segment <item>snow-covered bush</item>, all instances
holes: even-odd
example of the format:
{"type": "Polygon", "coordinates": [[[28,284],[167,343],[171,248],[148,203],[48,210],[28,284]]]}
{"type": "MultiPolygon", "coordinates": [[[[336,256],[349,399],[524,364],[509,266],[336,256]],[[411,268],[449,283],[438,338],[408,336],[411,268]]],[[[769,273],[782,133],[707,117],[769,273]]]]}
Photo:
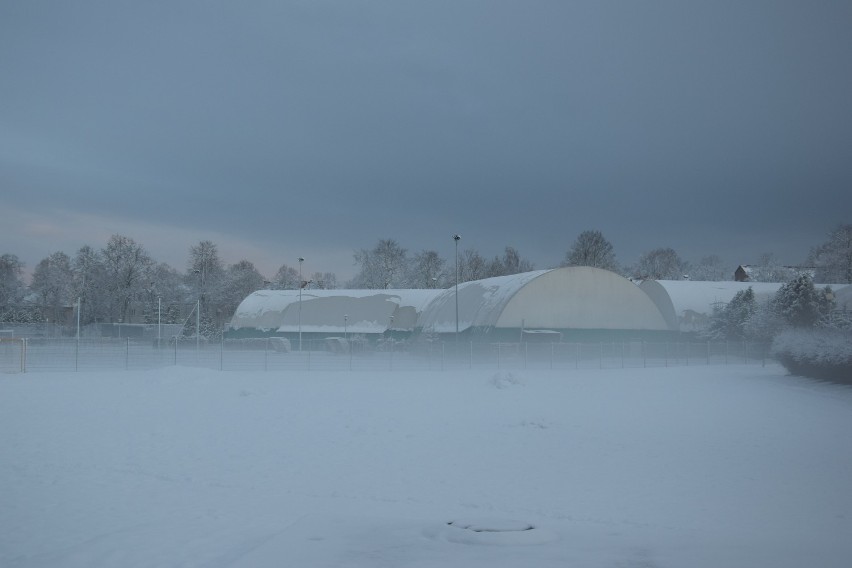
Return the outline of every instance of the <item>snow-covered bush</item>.
{"type": "Polygon", "coordinates": [[[790,329],[780,333],[772,343],[772,354],[793,374],[848,383],[852,383],[852,335],[849,331],[827,328],[817,329],[790,329]]]}
{"type": "Polygon", "coordinates": [[[803,274],[781,286],[772,302],[776,313],[784,319],[787,324],[797,328],[811,328],[826,320],[832,308],[831,289],[827,287],[818,291],[809,275],[803,274]]]}
{"type": "Polygon", "coordinates": [[[737,292],[733,299],[723,307],[715,309],[706,335],[710,340],[742,340],[747,338],[748,323],[754,316],[758,308],[753,289],[749,287],[748,289],[737,292]]]}

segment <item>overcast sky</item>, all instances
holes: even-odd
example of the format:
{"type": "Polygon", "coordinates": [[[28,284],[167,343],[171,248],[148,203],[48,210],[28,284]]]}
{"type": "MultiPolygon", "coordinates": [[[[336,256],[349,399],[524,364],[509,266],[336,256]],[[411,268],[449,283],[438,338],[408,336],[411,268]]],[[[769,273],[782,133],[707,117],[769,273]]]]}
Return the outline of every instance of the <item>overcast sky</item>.
{"type": "Polygon", "coordinates": [[[304,255],[306,272],[333,271],[343,280],[353,275],[352,250],[372,247],[379,238],[394,238],[413,253],[428,248],[452,259],[454,232],[463,235],[460,245],[493,257],[511,244],[540,269],[557,265],[582,229],[599,229],[612,241],[618,260],[628,265],[653,247],[672,246],[688,261],[716,253],[734,268],[771,251],[784,263],[800,263],[832,227],[852,219],[852,1],[712,1],[375,1],[163,2],[3,0],[0,5],[0,251],[18,255],[30,268],[53,251],[74,255],[84,243],[100,249],[114,232],[133,237],[155,258],[184,271],[189,247],[206,238],[218,244],[224,261],[250,260],[267,276],[304,255]]]}

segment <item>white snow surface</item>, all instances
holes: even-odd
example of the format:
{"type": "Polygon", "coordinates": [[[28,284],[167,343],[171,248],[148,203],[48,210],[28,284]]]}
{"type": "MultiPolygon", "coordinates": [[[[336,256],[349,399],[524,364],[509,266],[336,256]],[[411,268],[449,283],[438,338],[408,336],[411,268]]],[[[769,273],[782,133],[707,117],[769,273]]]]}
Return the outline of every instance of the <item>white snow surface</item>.
{"type": "Polygon", "coordinates": [[[282,332],[304,332],[345,333],[383,333],[390,328],[408,330],[413,329],[418,315],[428,303],[443,291],[435,289],[416,289],[384,290],[303,290],[300,297],[299,290],[260,290],[251,294],[240,303],[231,322],[231,328],[249,327],[282,332]]]}
{"type": "Polygon", "coordinates": [[[310,373],[223,372],[177,367],[156,371],[0,374],[0,567],[265,567],[270,566],[543,567],[847,567],[852,556],[852,389],[788,376],[780,366],[770,365],[556,372],[479,370],[446,372],[310,373]]]}

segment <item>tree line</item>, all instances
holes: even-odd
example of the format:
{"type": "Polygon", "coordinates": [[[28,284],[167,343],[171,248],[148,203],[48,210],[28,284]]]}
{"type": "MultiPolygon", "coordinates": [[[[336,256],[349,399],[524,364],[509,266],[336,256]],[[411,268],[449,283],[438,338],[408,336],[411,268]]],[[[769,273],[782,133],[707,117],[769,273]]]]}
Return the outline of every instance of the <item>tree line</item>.
{"type": "MultiPolygon", "coordinates": [[[[149,323],[184,323],[188,310],[198,302],[204,326],[215,327],[230,318],[242,299],[259,289],[339,288],[335,273],[323,272],[301,275],[298,266],[282,265],[271,279],[266,279],[248,259],[227,266],[219,256],[217,244],[206,240],[190,247],[187,265],[183,272],[153,259],[141,244],[124,235],[113,235],[101,250],[85,245],[72,257],[57,251],[35,265],[29,287],[24,282],[24,265],[14,253],[0,255],[0,322],[30,322],[59,321],[68,307],[79,300],[85,307],[81,312],[81,323],[139,321],[149,323]]],[[[412,288],[448,288],[455,283],[526,272],[536,267],[514,247],[506,246],[502,254],[487,259],[472,247],[457,251],[457,258],[445,259],[437,251],[426,249],[411,253],[394,239],[380,239],[372,248],[353,251],[356,275],[342,286],[363,289],[412,288]]],[[[716,255],[707,256],[694,264],[684,261],[672,247],[655,248],[641,255],[634,265],[619,264],[612,243],[598,230],[582,230],[567,251],[560,266],[590,266],[615,271],[627,277],[661,279],[730,280],[734,272],[716,255]]],[[[806,263],[814,268],[816,282],[852,283],[852,225],[841,225],[830,232],[825,242],[813,248],[806,263]]],[[[753,271],[752,280],[781,281],[783,273],[771,254],[765,254],[753,271]]]]}
{"type": "MultiPolygon", "coordinates": [[[[634,265],[622,265],[617,262],[612,244],[598,230],[585,230],[578,236],[566,254],[562,266],[593,266],[617,272],[626,277],[641,279],[669,280],[687,278],[700,281],[721,281],[733,279],[733,270],[718,255],[712,254],[701,258],[699,262],[693,264],[681,258],[673,248],[663,247],[653,249],[642,254],[634,265]]],[[[813,248],[801,268],[807,268],[815,282],[842,284],[852,283],[852,224],[841,224],[830,231],[825,242],[813,248]]],[[[750,280],[758,282],[784,282],[797,275],[780,264],[773,253],[763,253],[751,267],[750,280]]]]}

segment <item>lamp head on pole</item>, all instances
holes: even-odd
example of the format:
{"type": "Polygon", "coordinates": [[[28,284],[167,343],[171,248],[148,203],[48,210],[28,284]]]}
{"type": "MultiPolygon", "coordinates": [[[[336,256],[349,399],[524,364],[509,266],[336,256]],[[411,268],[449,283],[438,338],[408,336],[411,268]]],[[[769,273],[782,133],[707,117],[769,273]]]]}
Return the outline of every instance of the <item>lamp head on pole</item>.
{"type": "Polygon", "coordinates": [[[455,234],[451,237],[456,241],[459,241],[461,238],[459,234],[455,234]]]}

